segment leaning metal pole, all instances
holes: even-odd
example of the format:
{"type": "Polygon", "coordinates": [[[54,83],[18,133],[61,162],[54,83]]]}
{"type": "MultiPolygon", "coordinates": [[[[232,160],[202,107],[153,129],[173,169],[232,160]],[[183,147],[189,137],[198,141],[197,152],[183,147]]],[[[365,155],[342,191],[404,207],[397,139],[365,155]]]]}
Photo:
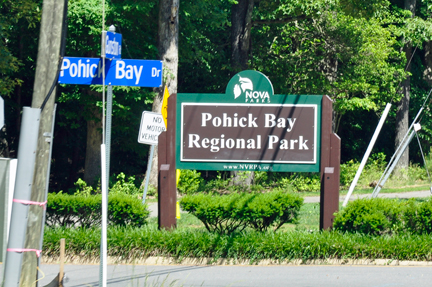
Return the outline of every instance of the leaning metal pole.
{"type": "MultiPolygon", "coordinates": [[[[383,173],[378,182],[379,185],[380,183],[386,175],[391,165],[392,167],[393,161],[394,161],[396,156],[403,145],[407,136],[413,127],[415,123],[421,114],[424,109],[422,106],[419,111],[413,121],[404,137],[401,141],[395,152],[389,162],[386,168],[383,173]]],[[[375,188],[372,194],[375,193],[376,188],[375,188]]]]}
{"type": "Polygon", "coordinates": [[[353,182],[352,182],[349,190],[345,198],[342,206],[344,207],[346,206],[353,191],[361,174],[364,167],[365,166],[371,152],[380,132],[383,125],[386,119],[388,114],[391,107],[391,103],[387,103],[386,107],[382,115],[375,131],[367,149],[365,153],[361,163],[354,178],[353,182]]]}
{"type": "Polygon", "coordinates": [[[371,196],[372,198],[376,198],[387,180],[392,172],[396,166],[399,160],[413,138],[415,134],[415,131],[411,131],[408,138],[405,141],[402,146],[399,150],[392,164],[385,174],[383,178],[379,181],[374,190],[371,196]]]}
{"type": "Polygon", "coordinates": [[[14,201],[12,205],[12,212],[10,224],[10,228],[4,273],[4,282],[3,286],[11,287],[15,286],[19,286],[23,256],[23,252],[30,251],[36,252],[39,250],[26,250],[24,247],[26,235],[29,205],[24,203],[30,201],[35,166],[38,137],[41,109],[37,108],[24,107],[23,112],[18,153],[18,162],[14,193],[14,201]]]}

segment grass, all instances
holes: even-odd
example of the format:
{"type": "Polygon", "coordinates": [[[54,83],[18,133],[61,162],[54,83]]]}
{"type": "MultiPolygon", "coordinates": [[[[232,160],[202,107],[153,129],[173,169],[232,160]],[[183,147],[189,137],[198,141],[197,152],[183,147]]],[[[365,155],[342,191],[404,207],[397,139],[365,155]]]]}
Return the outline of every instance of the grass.
{"type": "MultiPolygon", "coordinates": [[[[299,259],[303,260],[326,259],[377,259],[381,258],[403,260],[432,260],[432,242],[429,235],[415,235],[405,234],[390,236],[372,236],[325,231],[321,232],[298,231],[286,232],[270,232],[262,233],[250,231],[228,235],[213,234],[197,229],[188,228],[169,231],[160,231],[152,225],[140,228],[114,227],[108,229],[108,255],[132,262],[136,259],[145,258],[149,256],[162,256],[176,258],[178,263],[187,258],[212,258],[216,260],[222,258],[232,260],[247,260],[252,264],[264,259],[279,261],[299,259]]],[[[46,228],[43,251],[46,256],[59,256],[59,238],[66,238],[66,246],[69,256],[78,256],[83,259],[93,259],[99,257],[99,249],[100,229],[56,229],[46,228]]]]}

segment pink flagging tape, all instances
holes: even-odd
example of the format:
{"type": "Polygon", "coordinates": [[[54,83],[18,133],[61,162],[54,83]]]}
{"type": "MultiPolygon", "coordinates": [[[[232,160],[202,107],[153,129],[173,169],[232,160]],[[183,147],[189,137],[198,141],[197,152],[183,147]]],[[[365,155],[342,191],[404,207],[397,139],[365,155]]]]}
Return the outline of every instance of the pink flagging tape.
{"type": "Polygon", "coordinates": [[[10,252],[16,252],[20,253],[25,252],[35,252],[38,258],[39,257],[40,257],[42,250],[32,249],[28,249],[12,248],[8,248],[7,251],[10,252]]]}
{"type": "Polygon", "coordinates": [[[28,205],[35,205],[44,206],[42,207],[46,208],[45,206],[47,202],[48,201],[43,202],[39,202],[24,200],[17,199],[13,199],[13,202],[15,202],[28,205]]]}

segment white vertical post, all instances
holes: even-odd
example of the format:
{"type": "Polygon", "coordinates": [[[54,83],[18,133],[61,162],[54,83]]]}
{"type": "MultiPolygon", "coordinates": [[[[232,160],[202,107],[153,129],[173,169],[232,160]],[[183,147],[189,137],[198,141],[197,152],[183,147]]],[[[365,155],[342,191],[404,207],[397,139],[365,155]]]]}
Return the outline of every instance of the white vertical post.
{"type": "Polygon", "coordinates": [[[10,223],[11,221],[12,208],[14,193],[15,183],[17,171],[18,159],[11,159],[10,162],[10,176],[9,187],[8,212],[7,232],[7,238],[9,238],[10,223]]]}
{"type": "Polygon", "coordinates": [[[361,163],[359,167],[352,183],[343,203],[343,207],[345,207],[346,206],[359,178],[372,150],[378,136],[385,121],[391,107],[391,103],[387,103],[387,104],[379,122],[373,136],[365,153],[361,163]]]}
{"type": "MultiPolygon", "coordinates": [[[[21,125],[20,138],[18,150],[18,162],[14,193],[14,199],[21,200],[30,200],[34,174],[39,126],[41,110],[34,108],[24,107],[23,112],[21,125]]],[[[4,271],[4,280],[3,285],[8,287],[19,286],[21,273],[23,253],[18,250],[24,250],[27,227],[29,206],[18,202],[13,202],[12,207],[12,213],[10,223],[10,227],[4,271]]]]}
{"type": "Polygon", "coordinates": [[[107,184],[105,156],[106,155],[105,150],[105,144],[101,144],[101,163],[102,177],[101,181],[102,197],[102,224],[101,229],[102,227],[101,235],[102,233],[101,240],[101,253],[102,275],[102,287],[106,287],[107,279],[107,212],[108,196],[106,182],[107,184]]]}

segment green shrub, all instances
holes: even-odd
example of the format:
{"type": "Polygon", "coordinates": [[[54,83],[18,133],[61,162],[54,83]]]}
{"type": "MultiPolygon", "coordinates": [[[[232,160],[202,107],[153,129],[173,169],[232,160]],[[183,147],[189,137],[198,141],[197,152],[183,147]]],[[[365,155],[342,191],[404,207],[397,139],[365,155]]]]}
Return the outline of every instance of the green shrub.
{"type": "Polygon", "coordinates": [[[417,234],[428,234],[432,233],[432,200],[431,199],[418,203],[414,200],[409,200],[407,206],[406,210],[404,214],[404,219],[407,230],[412,233],[417,234]]]}
{"type": "Polygon", "coordinates": [[[303,203],[303,198],[293,194],[280,192],[268,192],[270,193],[255,194],[252,200],[245,202],[243,214],[243,219],[247,219],[248,225],[259,231],[266,231],[268,228],[273,226],[275,230],[279,229],[284,223],[297,223],[300,209],[303,203]]]}
{"type": "Polygon", "coordinates": [[[146,204],[142,204],[141,199],[135,196],[130,196],[122,194],[109,194],[108,201],[108,219],[110,224],[114,225],[118,225],[122,226],[127,225],[139,227],[147,223],[147,219],[149,216],[150,212],[148,209],[146,204]]]}
{"type": "Polygon", "coordinates": [[[194,215],[203,222],[208,231],[226,234],[245,229],[248,226],[260,231],[264,231],[273,226],[276,231],[279,228],[285,223],[296,222],[303,199],[296,195],[282,192],[274,192],[272,193],[236,193],[222,196],[206,194],[199,194],[186,196],[182,198],[181,205],[184,210],[194,215]]]}
{"type": "Polygon", "coordinates": [[[356,232],[366,234],[374,235],[391,234],[402,230],[403,226],[402,217],[403,219],[404,204],[398,200],[392,199],[375,198],[373,199],[360,199],[349,203],[347,207],[337,213],[334,219],[334,229],[345,232],[356,233],[356,232]]]}
{"type": "Polygon", "coordinates": [[[93,194],[100,193],[100,189],[95,190],[92,186],[88,186],[86,182],[80,178],[73,184],[76,186],[75,193],[73,194],[77,195],[88,196],[93,194]]]}
{"type": "Polygon", "coordinates": [[[268,173],[264,171],[255,171],[254,176],[254,184],[257,185],[265,185],[268,180],[268,173]]]}
{"type": "Polygon", "coordinates": [[[424,234],[432,234],[432,200],[430,199],[424,201],[416,199],[405,200],[376,198],[374,199],[361,199],[350,202],[346,208],[336,214],[334,221],[334,228],[341,231],[353,233],[357,232],[359,233],[375,235],[401,233],[424,234]]]}
{"type": "Polygon", "coordinates": [[[235,213],[236,206],[241,195],[239,194],[233,194],[225,196],[221,196],[206,194],[197,194],[193,195],[189,195],[182,198],[180,202],[182,209],[194,215],[203,222],[208,231],[220,233],[231,233],[237,229],[243,230],[246,226],[238,217],[235,213]]]}
{"type": "Polygon", "coordinates": [[[349,187],[351,184],[360,165],[361,164],[353,160],[352,160],[340,165],[340,186],[343,187],[349,187]]]}
{"type": "Polygon", "coordinates": [[[292,191],[301,192],[305,192],[320,191],[320,173],[294,173],[286,177],[281,177],[277,180],[276,185],[283,189],[292,191]]]}
{"type": "Polygon", "coordinates": [[[178,190],[180,194],[189,194],[196,193],[198,190],[200,186],[203,181],[203,178],[201,178],[201,173],[200,173],[195,170],[181,170],[179,181],[177,187],[178,190]]]}
{"type": "MultiPolygon", "coordinates": [[[[86,196],[78,195],[71,195],[60,193],[54,194],[49,192],[46,215],[46,224],[49,226],[59,226],[70,227],[79,226],[86,227],[100,225],[101,221],[101,195],[90,195],[86,196]]],[[[146,205],[143,205],[138,197],[122,194],[110,194],[108,198],[108,223],[112,225],[120,225],[141,226],[145,224],[149,214],[149,212],[146,205]]]]}
{"type": "Polygon", "coordinates": [[[141,194],[143,193],[140,189],[136,187],[135,182],[135,177],[131,176],[126,179],[126,175],[122,172],[116,176],[117,181],[113,184],[109,190],[110,194],[118,193],[125,194],[133,195],[137,194],[141,194]]]}

